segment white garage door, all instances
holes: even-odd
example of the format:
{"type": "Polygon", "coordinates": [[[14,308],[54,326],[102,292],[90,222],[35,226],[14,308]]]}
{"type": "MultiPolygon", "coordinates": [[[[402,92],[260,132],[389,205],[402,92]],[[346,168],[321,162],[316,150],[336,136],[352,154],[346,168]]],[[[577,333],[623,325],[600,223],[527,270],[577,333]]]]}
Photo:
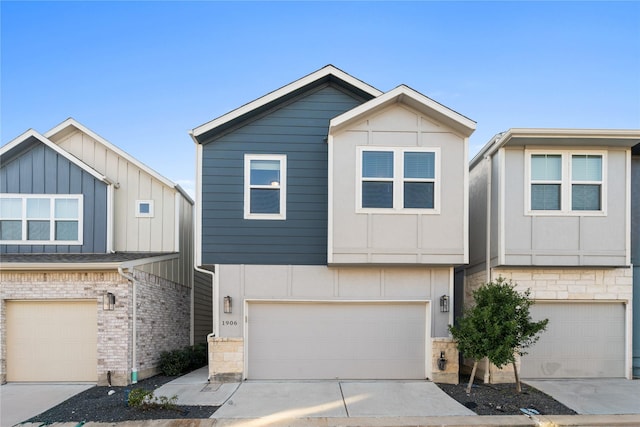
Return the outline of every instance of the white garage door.
{"type": "Polygon", "coordinates": [[[248,311],[248,379],[424,379],[427,375],[425,371],[425,340],[427,328],[428,308],[427,303],[250,303],[248,311]]]}
{"type": "Polygon", "coordinates": [[[97,301],[8,301],[6,305],[7,347],[7,381],[97,381],[97,301]]]}
{"type": "Polygon", "coordinates": [[[549,323],[546,331],[542,333],[540,340],[529,350],[529,354],[522,358],[521,375],[525,378],[578,378],[601,377],[624,377],[625,359],[625,306],[621,303],[539,303],[532,306],[531,312],[534,320],[549,318],[549,323]]]}

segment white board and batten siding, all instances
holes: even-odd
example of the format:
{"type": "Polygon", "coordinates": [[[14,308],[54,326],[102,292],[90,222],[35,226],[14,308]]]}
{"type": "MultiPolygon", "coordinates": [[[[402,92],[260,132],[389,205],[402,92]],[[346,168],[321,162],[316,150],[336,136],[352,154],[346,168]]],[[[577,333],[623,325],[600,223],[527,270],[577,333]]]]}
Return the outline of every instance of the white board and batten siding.
{"type": "Polygon", "coordinates": [[[329,264],[362,264],[366,263],[391,264],[453,265],[466,263],[468,255],[467,241],[466,184],[468,140],[462,135],[406,105],[394,104],[330,135],[330,189],[329,264]],[[396,209],[364,210],[360,208],[358,178],[360,171],[359,153],[366,148],[372,149],[407,150],[416,149],[433,150],[436,154],[435,209],[412,210],[396,209]]]}
{"type": "Polygon", "coordinates": [[[51,139],[61,147],[109,178],[118,188],[114,190],[114,239],[113,250],[118,251],[141,252],[147,251],[160,252],[175,252],[175,223],[176,219],[175,204],[175,189],[168,186],[86,133],[77,130],[70,133],[62,133],[58,139],[54,134],[51,139]],[[136,200],[153,200],[154,217],[136,217],[136,200]]]}
{"type": "Polygon", "coordinates": [[[441,294],[451,295],[453,271],[450,267],[345,267],[278,265],[216,265],[221,297],[229,295],[232,299],[232,313],[224,313],[220,300],[219,336],[244,338],[245,374],[249,379],[264,378],[331,379],[335,378],[422,379],[430,377],[431,349],[432,337],[448,337],[447,327],[453,320],[452,313],[443,313],[434,307],[441,294]]]}

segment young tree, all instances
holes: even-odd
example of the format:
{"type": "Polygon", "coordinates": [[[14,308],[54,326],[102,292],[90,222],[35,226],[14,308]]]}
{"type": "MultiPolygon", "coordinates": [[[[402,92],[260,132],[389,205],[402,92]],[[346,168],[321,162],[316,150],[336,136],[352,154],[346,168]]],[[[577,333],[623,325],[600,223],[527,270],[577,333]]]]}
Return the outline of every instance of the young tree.
{"type": "Polygon", "coordinates": [[[500,369],[509,363],[513,364],[517,393],[521,392],[521,385],[515,362],[517,353],[521,356],[527,354],[525,350],[539,340],[539,334],[546,329],[549,319],[533,322],[529,310],[533,302],[529,297],[530,290],[520,293],[515,290],[516,285],[501,277],[482,286],[473,292],[475,304],[472,308],[465,310],[463,317],[459,319],[457,326],[449,326],[450,332],[457,342],[458,350],[466,356],[475,359],[469,383],[466,392],[470,393],[479,360],[485,357],[500,369]]]}

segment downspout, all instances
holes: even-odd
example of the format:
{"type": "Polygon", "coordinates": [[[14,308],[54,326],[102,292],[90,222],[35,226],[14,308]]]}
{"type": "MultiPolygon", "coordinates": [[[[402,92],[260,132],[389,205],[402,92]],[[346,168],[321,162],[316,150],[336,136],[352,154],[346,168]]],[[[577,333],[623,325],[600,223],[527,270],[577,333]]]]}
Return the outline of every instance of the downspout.
{"type": "Polygon", "coordinates": [[[132,365],[131,380],[132,384],[137,384],[137,299],[136,295],[137,291],[136,280],[132,274],[125,272],[123,267],[121,264],[118,268],[118,273],[132,283],[132,302],[133,306],[132,321],[132,365]]]}
{"type": "Polygon", "coordinates": [[[486,245],[485,264],[486,262],[485,270],[486,274],[485,279],[485,283],[489,283],[491,280],[491,217],[492,211],[491,207],[492,185],[492,158],[490,154],[485,157],[487,164],[487,168],[488,172],[487,177],[487,189],[486,218],[486,245]]]}
{"type": "MultiPolygon", "coordinates": [[[[486,265],[485,272],[486,270],[485,283],[489,283],[491,280],[491,215],[492,211],[491,207],[492,185],[492,160],[491,153],[485,157],[488,172],[487,179],[487,191],[486,222],[486,265]]],[[[488,357],[486,360],[486,365],[483,382],[486,384],[490,383],[490,363],[488,357]]]]}
{"type": "Polygon", "coordinates": [[[219,291],[215,277],[215,272],[209,270],[203,269],[199,267],[194,265],[194,270],[203,273],[207,274],[211,276],[212,290],[212,307],[213,311],[212,328],[213,333],[210,335],[217,337],[219,336],[219,308],[217,303],[219,296],[219,291]]]}

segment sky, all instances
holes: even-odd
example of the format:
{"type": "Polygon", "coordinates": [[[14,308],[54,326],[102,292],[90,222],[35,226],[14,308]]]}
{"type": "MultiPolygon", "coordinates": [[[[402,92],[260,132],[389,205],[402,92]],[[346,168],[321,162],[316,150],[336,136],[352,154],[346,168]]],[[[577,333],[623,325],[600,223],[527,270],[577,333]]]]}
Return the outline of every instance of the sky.
{"type": "Polygon", "coordinates": [[[640,2],[473,1],[353,2],[330,1],[322,2],[109,1],[38,2],[1,0],[0,5],[0,143],[4,145],[32,127],[43,134],[70,116],[194,195],[195,147],[187,131],[330,64],[384,92],[404,84],[477,122],[477,129],[470,139],[470,159],[494,134],[516,127],[640,129],[640,2]]]}

